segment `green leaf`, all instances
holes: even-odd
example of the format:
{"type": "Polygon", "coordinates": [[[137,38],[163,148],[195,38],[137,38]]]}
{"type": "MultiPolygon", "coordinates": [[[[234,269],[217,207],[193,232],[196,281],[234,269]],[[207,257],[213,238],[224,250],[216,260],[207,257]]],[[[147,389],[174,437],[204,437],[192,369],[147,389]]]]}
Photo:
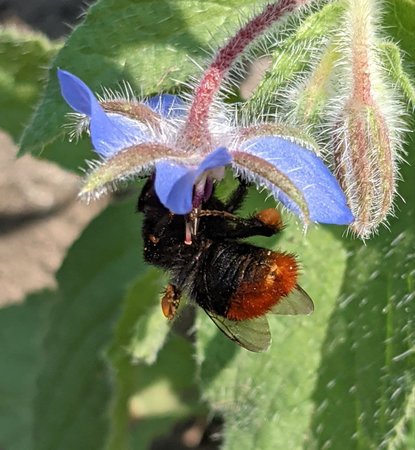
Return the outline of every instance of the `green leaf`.
{"type": "MultiPolygon", "coordinates": [[[[191,341],[173,333],[158,355],[157,363],[150,366],[137,365],[136,389],[129,401],[130,419],[130,447],[135,450],[150,448],[150,440],[163,434],[179,420],[195,416],[206,415],[206,409],[199,399],[199,391],[196,384],[196,366],[194,358],[194,349],[191,341]]],[[[124,447],[116,446],[112,450],[119,450],[124,447]]]]}
{"type": "Polygon", "coordinates": [[[143,281],[150,284],[146,286],[146,289],[142,288],[142,290],[150,300],[152,304],[147,310],[140,320],[135,321],[132,338],[129,344],[129,351],[132,357],[135,362],[144,362],[147,364],[153,364],[157,357],[158,352],[162,347],[167,334],[170,329],[170,325],[162,313],[160,306],[160,302],[161,294],[167,283],[166,278],[158,271],[152,268],[150,276],[143,281]]]}
{"type": "MultiPolygon", "coordinates": [[[[133,361],[132,356],[126,351],[125,347],[114,345],[111,357],[115,379],[115,400],[112,406],[111,415],[111,433],[106,449],[111,450],[138,449],[146,449],[152,439],[167,431],[178,420],[206,412],[198,399],[198,392],[195,381],[195,364],[192,344],[179,336],[173,335],[159,352],[156,363],[150,366],[143,362],[139,363],[133,361]],[[125,352],[121,359],[121,350],[125,352]],[[118,359],[113,358],[118,353],[118,359]]],[[[152,328],[147,331],[148,336],[157,335],[159,330],[152,328]]]]}
{"type": "MultiPolygon", "coordinates": [[[[361,449],[395,448],[396,443],[410,441],[409,431],[405,429],[405,424],[410,423],[414,408],[413,394],[415,385],[415,304],[414,300],[415,286],[415,232],[414,228],[415,206],[415,182],[413,171],[415,160],[413,136],[407,146],[409,165],[402,165],[402,180],[399,184],[398,191],[404,200],[398,201],[395,218],[390,221],[390,230],[383,229],[379,235],[363,245],[351,241],[347,246],[350,256],[338,307],[330,320],[328,333],[323,349],[323,358],[317,387],[314,396],[316,408],[312,423],[313,441],[318,449],[328,445],[339,450],[352,448],[361,449]],[[341,420],[339,420],[339,407],[341,411],[341,420]]],[[[395,36],[400,38],[404,51],[415,59],[415,45],[413,40],[408,38],[413,32],[415,24],[415,2],[397,0],[389,4],[394,14],[388,14],[386,24],[395,36]]]]}
{"type": "Polygon", "coordinates": [[[398,423],[396,436],[389,447],[390,449],[395,448],[400,450],[404,450],[412,448],[415,448],[415,388],[414,388],[408,400],[405,417],[404,416],[401,422],[402,423],[398,423]]]}
{"type": "Polygon", "coordinates": [[[405,51],[408,55],[410,60],[415,61],[415,18],[414,14],[415,8],[415,4],[413,0],[395,0],[392,2],[386,2],[385,5],[386,12],[384,19],[385,26],[391,26],[388,31],[394,38],[399,43],[399,47],[405,51]]]}
{"type": "Polygon", "coordinates": [[[154,440],[155,439],[166,434],[176,425],[179,417],[175,414],[171,415],[157,416],[156,417],[144,418],[137,422],[131,432],[131,449],[138,450],[148,450],[152,448],[151,445],[154,440]]]}
{"type": "Polygon", "coordinates": [[[127,448],[129,419],[128,402],[136,389],[142,366],[137,367],[139,361],[148,364],[154,363],[170,328],[160,309],[160,293],[164,287],[165,281],[160,272],[154,269],[149,269],[144,275],[140,276],[130,289],[123,303],[124,307],[116,328],[113,342],[108,352],[108,356],[113,372],[115,394],[111,410],[111,431],[108,448],[118,449],[127,448]]]}
{"type": "Polygon", "coordinates": [[[327,446],[329,441],[336,449],[350,449],[351,440],[355,449],[377,449],[396,436],[398,423],[405,417],[405,409],[415,381],[414,367],[415,363],[415,306],[413,300],[415,288],[415,256],[413,252],[415,245],[415,233],[413,229],[414,206],[400,211],[398,219],[393,221],[390,232],[386,230],[366,245],[355,243],[349,245],[350,257],[336,311],[330,319],[328,333],[323,349],[323,358],[320,370],[319,381],[314,397],[316,408],[312,426],[317,448],[327,446]],[[341,427],[338,418],[339,408],[342,412],[341,427]]]}
{"type": "Polygon", "coordinates": [[[201,411],[201,404],[198,399],[198,394],[195,383],[195,363],[193,355],[194,351],[191,341],[173,333],[167,341],[165,346],[161,349],[156,364],[148,366],[141,365],[140,375],[137,379],[136,390],[132,396],[130,406],[133,416],[138,419],[142,417],[155,417],[166,416],[170,414],[177,414],[177,417],[182,417],[191,413],[194,414],[201,411]],[[164,395],[156,395],[155,392],[164,392],[164,395]]]}
{"type": "Polygon", "coordinates": [[[109,432],[109,406],[112,394],[109,374],[102,354],[110,341],[115,320],[119,314],[126,288],[145,267],[141,261],[140,226],[139,218],[134,214],[134,204],[128,202],[110,206],[91,223],[70,250],[57,276],[61,298],[54,306],[51,316],[51,324],[45,343],[45,354],[36,401],[35,440],[35,450],[73,449],[77,448],[94,449],[103,448],[109,432]]]}
{"type": "Polygon", "coordinates": [[[411,103],[413,108],[415,107],[415,88],[412,81],[405,70],[402,61],[403,60],[401,52],[399,48],[396,44],[389,42],[383,42],[379,47],[385,68],[388,70],[394,82],[398,85],[408,101],[411,103]]]}
{"type": "MultiPolygon", "coordinates": [[[[208,6],[199,0],[175,1],[170,0],[160,1],[131,2],[130,0],[100,0],[90,8],[83,23],[76,28],[53,62],[44,96],[37,108],[29,125],[26,129],[21,142],[21,153],[30,152],[42,155],[43,148],[50,145],[64,134],[62,126],[65,122],[64,113],[70,111],[60,95],[56,74],[57,66],[70,71],[82,78],[93,90],[99,90],[103,87],[116,89],[123,80],[128,81],[138,91],[145,95],[178,88],[179,82],[172,80],[185,80],[200,73],[189,56],[200,62],[206,58],[204,50],[214,42],[223,42],[224,37],[232,33],[238,27],[240,14],[246,14],[259,4],[258,0],[245,1],[242,6],[240,0],[221,0],[209,1],[208,6]],[[238,14],[234,14],[237,7],[238,14]]],[[[73,162],[73,169],[82,164],[83,157],[73,162]]],[[[47,154],[53,153],[59,145],[55,145],[47,154]]]]}
{"type": "MultiPolygon", "coordinates": [[[[296,449],[301,447],[311,416],[313,405],[311,396],[315,385],[321,356],[319,351],[324,340],[328,319],[332,313],[341,285],[345,268],[346,254],[339,240],[326,229],[311,229],[306,238],[294,223],[289,223],[276,247],[298,254],[304,273],[300,280],[302,286],[315,301],[316,310],[311,317],[296,317],[268,316],[273,340],[270,350],[263,354],[254,354],[241,349],[222,335],[202,311],[199,315],[197,349],[203,395],[215,410],[222,413],[225,420],[224,449],[296,449]]],[[[251,193],[251,199],[246,209],[251,212],[255,207],[267,207],[263,197],[251,193]]],[[[264,245],[268,239],[256,239],[255,243],[264,245]]]]}
{"type": "Polygon", "coordinates": [[[0,448],[10,450],[33,450],[33,442],[32,438],[34,418],[33,413],[33,405],[35,396],[37,375],[41,367],[42,356],[42,343],[48,323],[50,309],[57,296],[53,292],[47,291],[30,295],[23,304],[16,305],[0,309],[0,401],[0,448]]]}
{"type": "Polygon", "coordinates": [[[59,44],[51,43],[45,36],[25,31],[19,31],[16,27],[4,28],[0,27],[0,70],[0,128],[11,134],[13,138],[17,140],[33,109],[34,104],[38,101],[42,88],[42,82],[46,75],[50,61],[59,48],[59,44]]]}

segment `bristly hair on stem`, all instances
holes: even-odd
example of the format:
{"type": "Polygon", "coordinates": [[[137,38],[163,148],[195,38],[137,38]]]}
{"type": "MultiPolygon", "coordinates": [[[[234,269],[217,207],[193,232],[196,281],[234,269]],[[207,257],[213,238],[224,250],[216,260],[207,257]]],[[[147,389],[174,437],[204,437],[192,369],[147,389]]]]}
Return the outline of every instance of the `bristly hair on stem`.
{"type": "Polygon", "coordinates": [[[269,4],[262,12],[251,20],[236,33],[217,53],[212,62],[205,72],[198,86],[196,87],[194,96],[184,128],[183,139],[186,143],[192,147],[189,150],[197,149],[202,150],[205,145],[207,152],[210,141],[208,123],[209,113],[215,96],[219,90],[226,75],[238,58],[246,49],[250,45],[272,25],[286,15],[305,3],[305,0],[282,0],[273,4],[269,4]]]}

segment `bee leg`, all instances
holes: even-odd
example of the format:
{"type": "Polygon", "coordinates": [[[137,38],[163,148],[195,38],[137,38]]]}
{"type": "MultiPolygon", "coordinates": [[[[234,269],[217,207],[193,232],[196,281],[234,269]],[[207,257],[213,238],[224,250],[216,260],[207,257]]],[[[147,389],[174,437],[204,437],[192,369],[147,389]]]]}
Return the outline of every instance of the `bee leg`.
{"type": "Polygon", "coordinates": [[[280,215],[277,210],[270,208],[265,210],[264,210],[249,218],[241,218],[235,215],[231,220],[227,215],[226,220],[226,224],[222,233],[224,238],[237,239],[255,236],[262,236],[269,237],[274,235],[281,231],[283,227],[280,215]]]}
{"type": "Polygon", "coordinates": [[[224,206],[224,210],[225,210],[231,213],[237,210],[241,207],[243,202],[246,197],[250,184],[239,178],[239,184],[237,188],[233,192],[227,200],[224,206]]]}
{"type": "Polygon", "coordinates": [[[244,200],[246,196],[248,188],[251,184],[239,179],[239,184],[237,188],[232,192],[226,202],[223,202],[217,198],[214,194],[215,189],[213,190],[213,194],[203,205],[203,209],[207,210],[226,211],[230,213],[235,211],[241,207],[244,200]]]}
{"type": "Polygon", "coordinates": [[[268,237],[278,233],[283,229],[281,217],[278,211],[273,208],[268,208],[249,218],[242,218],[226,211],[210,210],[204,210],[197,213],[199,217],[204,217],[208,220],[211,220],[212,226],[206,227],[205,233],[210,239],[225,238],[235,239],[256,236],[264,236],[268,237]],[[219,216],[223,221],[221,226],[213,226],[219,216]]]}
{"type": "Polygon", "coordinates": [[[163,297],[161,299],[161,305],[162,311],[165,317],[169,320],[173,320],[180,303],[181,295],[181,291],[177,287],[170,283],[166,287],[163,297]]]}

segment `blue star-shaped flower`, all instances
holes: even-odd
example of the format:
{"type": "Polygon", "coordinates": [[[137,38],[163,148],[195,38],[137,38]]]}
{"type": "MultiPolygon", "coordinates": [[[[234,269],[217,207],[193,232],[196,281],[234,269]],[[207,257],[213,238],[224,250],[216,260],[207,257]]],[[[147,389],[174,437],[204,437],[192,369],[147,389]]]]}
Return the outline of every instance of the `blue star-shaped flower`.
{"type": "Polygon", "coordinates": [[[190,151],[185,141],[192,138],[185,134],[182,126],[187,114],[187,105],[179,98],[172,95],[160,95],[143,102],[116,99],[99,101],[85,83],[69,72],[57,70],[62,94],[68,104],[88,122],[93,148],[103,158],[87,177],[81,195],[98,196],[107,191],[115,182],[155,171],[155,188],[161,202],[175,214],[187,214],[208,196],[211,179],[221,177],[224,166],[231,166],[235,172],[243,178],[269,190],[273,196],[305,221],[338,224],[350,224],[354,218],[346,203],[345,196],[335,178],[315,152],[306,148],[306,144],[300,143],[293,137],[283,136],[273,132],[272,123],[243,128],[223,125],[212,131],[208,150],[190,151]]]}

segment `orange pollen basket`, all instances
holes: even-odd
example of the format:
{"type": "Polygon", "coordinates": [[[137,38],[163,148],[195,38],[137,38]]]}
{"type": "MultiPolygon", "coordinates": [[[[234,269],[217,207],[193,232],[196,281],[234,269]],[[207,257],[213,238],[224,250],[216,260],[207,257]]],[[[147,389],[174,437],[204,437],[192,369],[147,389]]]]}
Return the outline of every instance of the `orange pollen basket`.
{"type": "Polygon", "coordinates": [[[293,255],[268,251],[264,263],[258,266],[250,280],[242,282],[231,298],[226,316],[229,320],[246,320],[261,316],[265,314],[284,297],[288,295],[295,287],[297,283],[298,269],[298,265],[293,255]]]}
{"type": "Polygon", "coordinates": [[[180,298],[172,285],[168,284],[165,292],[161,300],[161,307],[163,314],[167,319],[172,320],[174,318],[180,302],[180,298]]]}
{"type": "Polygon", "coordinates": [[[281,217],[279,213],[276,209],[272,208],[268,208],[261,211],[257,213],[255,217],[259,220],[264,224],[273,229],[277,231],[282,229],[282,221],[281,217]]]}

